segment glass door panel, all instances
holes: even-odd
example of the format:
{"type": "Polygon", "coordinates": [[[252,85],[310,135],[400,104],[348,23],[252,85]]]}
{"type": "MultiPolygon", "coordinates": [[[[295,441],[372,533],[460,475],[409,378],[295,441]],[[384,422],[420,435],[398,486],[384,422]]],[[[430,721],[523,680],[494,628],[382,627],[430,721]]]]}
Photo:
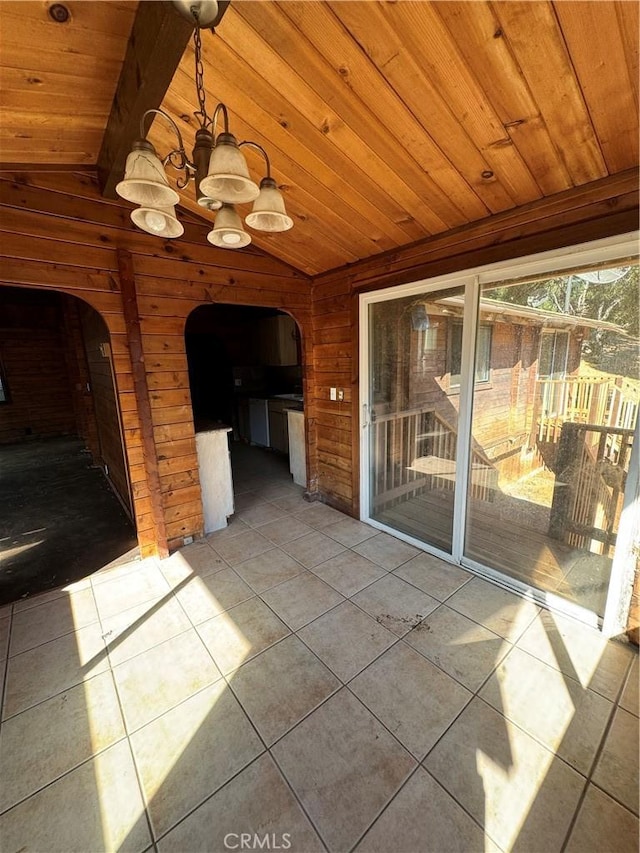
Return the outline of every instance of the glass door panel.
{"type": "Polygon", "coordinates": [[[468,490],[464,556],[534,587],[556,594],[603,616],[640,398],[638,374],[638,266],[594,270],[500,287],[488,285],[482,289],[478,329],[489,328],[491,333],[477,334],[471,446],[472,462],[468,490]],[[486,487],[479,490],[476,472],[482,469],[486,487]],[[478,371],[488,361],[488,370],[478,371]]]}
{"type": "Polygon", "coordinates": [[[369,308],[369,503],[371,518],[450,554],[452,544],[462,340],[464,287],[457,287],[371,304],[369,308]]]}

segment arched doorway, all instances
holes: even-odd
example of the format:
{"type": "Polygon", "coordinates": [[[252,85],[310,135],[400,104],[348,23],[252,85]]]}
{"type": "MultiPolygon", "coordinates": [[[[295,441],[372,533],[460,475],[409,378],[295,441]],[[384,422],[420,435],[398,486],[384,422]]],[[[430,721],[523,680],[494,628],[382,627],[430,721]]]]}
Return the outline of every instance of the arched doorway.
{"type": "Polygon", "coordinates": [[[113,375],[109,332],[101,316],[91,306],[72,296],[47,290],[1,287],[0,296],[0,351],[2,394],[0,405],[0,528],[0,603],[10,602],[84,577],[136,547],[135,530],[131,517],[131,498],[113,375]]]}
{"type": "Polygon", "coordinates": [[[269,308],[226,305],[198,306],[189,316],[185,328],[185,338],[196,439],[200,448],[206,440],[202,434],[227,430],[232,472],[232,500],[217,521],[207,522],[207,472],[201,468],[200,475],[205,513],[205,531],[212,532],[211,524],[224,523],[224,517],[247,504],[241,495],[258,485],[262,490],[272,485],[285,487],[295,481],[298,487],[306,488],[302,347],[299,329],[294,319],[284,312],[269,308]],[[296,441],[290,441],[289,428],[291,417],[289,410],[296,411],[296,441]],[[295,475],[292,469],[294,458],[297,464],[295,475]]]}

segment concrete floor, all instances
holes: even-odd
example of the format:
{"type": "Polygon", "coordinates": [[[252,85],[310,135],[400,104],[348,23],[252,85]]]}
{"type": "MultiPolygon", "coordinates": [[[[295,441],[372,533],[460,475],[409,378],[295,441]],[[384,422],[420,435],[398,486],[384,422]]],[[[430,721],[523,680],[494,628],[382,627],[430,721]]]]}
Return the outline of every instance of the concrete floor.
{"type": "Polygon", "coordinates": [[[252,849],[407,852],[429,851],[638,852],[638,653],[568,619],[543,612],[536,606],[322,505],[305,502],[278,457],[241,452],[235,459],[236,514],[230,526],[162,561],[135,561],[101,571],[80,582],[0,610],[0,679],[4,670],[0,743],[0,848],[4,851],[216,851],[252,849]]]}
{"type": "Polygon", "coordinates": [[[137,547],[135,531],[101,471],[93,466],[82,441],[71,438],[58,438],[0,447],[0,604],[11,602],[83,578],[137,547]]]}

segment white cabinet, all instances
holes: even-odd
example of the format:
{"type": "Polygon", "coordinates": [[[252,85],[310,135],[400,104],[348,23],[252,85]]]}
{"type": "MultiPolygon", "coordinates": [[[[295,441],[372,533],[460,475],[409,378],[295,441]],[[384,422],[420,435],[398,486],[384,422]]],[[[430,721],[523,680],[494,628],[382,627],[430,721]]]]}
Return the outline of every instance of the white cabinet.
{"type": "Polygon", "coordinates": [[[229,427],[196,433],[196,444],[203,509],[205,534],[227,527],[227,519],[234,511],[232,472],[228,440],[229,427]]]}
{"type": "Polygon", "coordinates": [[[263,447],[270,447],[268,401],[263,398],[250,398],[249,403],[250,435],[251,443],[263,447]]]}
{"type": "Polygon", "coordinates": [[[262,363],[271,366],[286,366],[298,364],[298,347],[297,343],[298,333],[296,324],[292,317],[284,314],[259,320],[259,347],[262,363]]]}
{"type": "Polygon", "coordinates": [[[306,460],[305,427],[304,412],[288,409],[286,412],[288,419],[289,466],[295,483],[306,488],[307,484],[306,475],[306,460]]]}
{"type": "Polygon", "coordinates": [[[289,453],[288,440],[287,418],[285,410],[288,404],[282,400],[269,400],[268,404],[269,426],[269,435],[271,448],[285,454],[289,453]]]}

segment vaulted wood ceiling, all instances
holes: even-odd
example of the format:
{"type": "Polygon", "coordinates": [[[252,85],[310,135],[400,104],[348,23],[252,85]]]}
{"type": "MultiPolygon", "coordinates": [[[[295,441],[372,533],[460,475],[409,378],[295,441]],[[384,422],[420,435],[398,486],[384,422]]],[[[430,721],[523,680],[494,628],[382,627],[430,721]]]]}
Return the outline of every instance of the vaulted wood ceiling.
{"type": "MultiPolygon", "coordinates": [[[[255,244],[306,272],[316,274],[638,166],[638,2],[484,2],[314,2],[233,1],[215,34],[202,32],[209,112],[221,100],[229,107],[232,132],[240,139],[254,139],[267,149],[295,225],[292,231],[277,235],[251,234],[255,244]]],[[[96,164],[137,3],[67,1],[72,17],[68,24],[55,24],[47,17],[47,2],[0,3],[2,62],[1,161],[28,164],[96,164]]],[[[190,149],[196,125],[193,46],[189,44],[162,105],[178,121],[190,149]]],[[[149,137],[162,152],[175,142],[161,121],[156,121],[149,137]]],[[[190,187],[182,193],[182,206],[200,214],[190,187]]],[[[264,167],[258,155],[247,153],[251,171],[259,179],[264,167]]]]}

